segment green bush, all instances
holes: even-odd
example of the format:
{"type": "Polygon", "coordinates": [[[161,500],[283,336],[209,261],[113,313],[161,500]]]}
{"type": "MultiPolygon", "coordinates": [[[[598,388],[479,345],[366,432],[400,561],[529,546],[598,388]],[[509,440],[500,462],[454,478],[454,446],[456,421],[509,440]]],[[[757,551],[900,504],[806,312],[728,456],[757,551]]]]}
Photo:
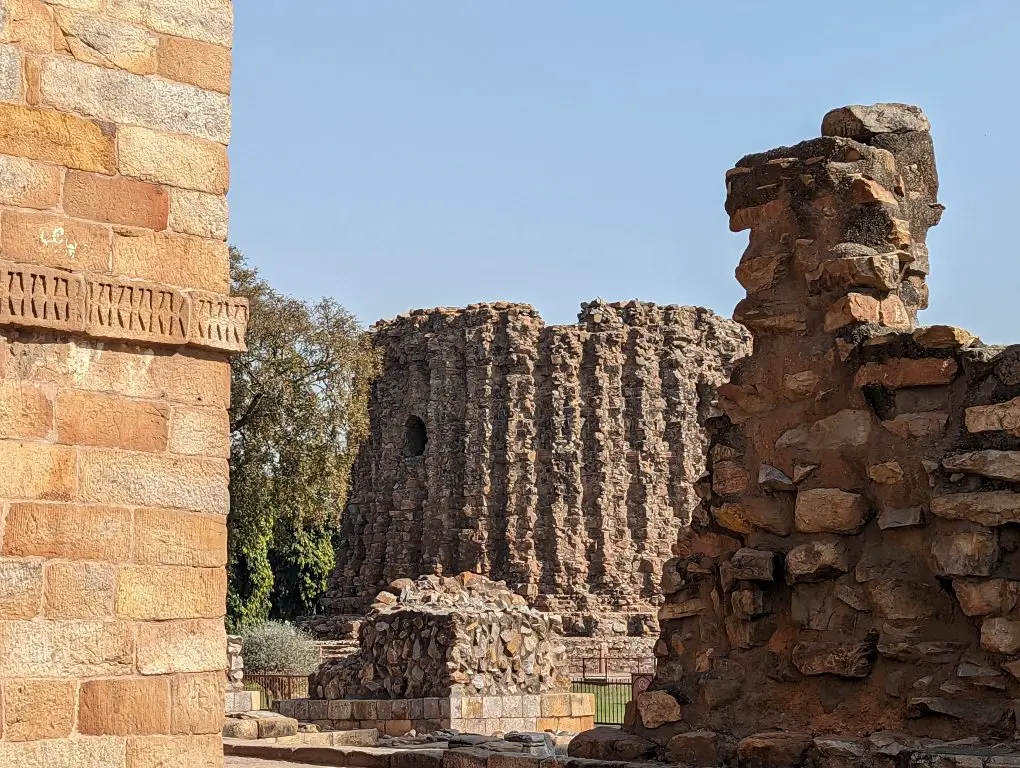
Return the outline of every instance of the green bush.
{"type": "Polygon", "coordinates": [[[320,661],[319,651],[311,636],[286,623],[269,621],[248,630],[243,634],[244,646],[244,661],[245,669],[254,673],[298,675],[309,675],[318,668],[320,661]]]}

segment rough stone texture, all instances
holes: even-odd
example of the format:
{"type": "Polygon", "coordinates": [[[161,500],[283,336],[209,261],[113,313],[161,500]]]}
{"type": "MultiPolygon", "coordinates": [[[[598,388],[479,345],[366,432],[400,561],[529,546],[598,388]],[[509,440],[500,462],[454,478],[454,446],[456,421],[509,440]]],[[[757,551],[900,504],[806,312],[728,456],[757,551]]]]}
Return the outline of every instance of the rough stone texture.
{"type": "Polygon", "coordinates": [[[223,765],[220,731],[224,709],[225,517],[227,510],[229,354],[243,348],[246,306],[224,295],[227,290],[226,215],[229,59],[232,12],[228,0],[1,0],[0,5],[0,765],[29,768],[211,768],[223,765]],[[188,39],[218,71],[200,77],[186,64],[188,39]],[[181,42],[161,44],[167,34],[181,42]]]}
{"type": "MultiPolygon", "coordinates": [[[[914,330],[915,314],[927,305],[927,231],[942,215],[931,138],[920,109],[898,105],[838,109],[826,117],[824,137],[743,158],[727,175],[727,209],[733,231],[752,230],[738,275],[749,292],[734,314],[754,332],[754,353],[736,364],[730,383],[720,387],[722,415],[710,420],[709,481],[690,528],[682,528],[667,573],[656,677],[648,689],[677,696],[685,728],[736,736],[739,765],[889,765],[875,754],[897,742],[893,738],[872,744],[835,740],[812,744],[811,735],[861,736],[895,730],[926,738],[1008,739],[1014,732],[1013,702],[1020,694],[1014,658],[1020,651],[1020,620],[1016,614],[1020,568],[1020,505],[1016,453],[1020,448],[1020,347],[989,348],[959,329],[914,330]],[[897,266],[881,280],[857,260],[880,258],[897,266]]],[[[647,728],[632,714],[627,727],[665,751],[677,727],[647,728]]],[[[976,753],[973,761],[940,762],[916,755],[908,765],[994,765],[976,753]]]]}
{"type": "Polygon", "coordinates": [[[654,632],[662,562],[670,557],[676,525],[686,525],[697,502],[694,485],[704,468],[704,419],[714,413],[715,385],[727,377],[733,361],[748,351],[746,332],[738,326],[703,309],[637,303],[613,304],[598,301],[584,305],[576,326],[547,327],[529,305],[495,304],[415,312],[376,326],[373,334],[384,355],[384,372],[374,386],[371,402],[371,436],[359,455],[331,590],[323,602],[327,614],[361,614],[377,591],[396,578],[475,571],[504,581],[534,606],[561,614],[567,635],[639,635],[654,632]]]}
{"type": "Polygon", "coordinates": [[[563,673],[565,661],[556,618],[530,608],[521,596],[512,594],[504,585],[466,572],[457,577],[423,576],[417,582],[402,578],[381,594],[360,627],[361,651],[354,657],[323,665],[313,681],[313,694],[325,699],[372,697],[400,699],[447,696],[456,691],[472,696],[535,694],[565,689],[570,685],[563,673]]]}

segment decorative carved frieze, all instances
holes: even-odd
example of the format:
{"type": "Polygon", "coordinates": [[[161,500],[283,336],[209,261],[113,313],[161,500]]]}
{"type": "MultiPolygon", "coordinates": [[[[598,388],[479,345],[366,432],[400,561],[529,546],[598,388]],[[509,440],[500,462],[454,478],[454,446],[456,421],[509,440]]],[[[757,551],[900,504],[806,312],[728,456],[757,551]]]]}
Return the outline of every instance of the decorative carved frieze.
{"type": "Polygon", "coordinates": [[[189,333],[189,342],[194,345],[207,347],[220,350],[245,351],[245,333],[248,320],[248,300],[200,291],[191,291],[189,295],[191,302],[191,321],[189,333]]]}
{"type": "Polygon", "coordinates": [[[84,325],[84,280],[81,275],[39,266],[8,263],[0,263],[2,307],[0,307],[0,324],[49,328],[56,330],[80,332],[84,325]]]}
{"type": "Polygon", "coordinates": [[[87,280],[85,332],[89,335],[102,338],[125,339],[171,344],[187,344],[191,303],[181,291],[162,285],[94,276],[87,280]]]}
{"type": "Polygon", "coordinates": [[[72,272],[37,266],[0,262],[0,326],[30,327],[85,334],[92,337],[173,346],[193,346],[228,352],[243,351],[248,315],[248,300],[200,291],[185,291],[166,285],[96,274],[72,272]]]}

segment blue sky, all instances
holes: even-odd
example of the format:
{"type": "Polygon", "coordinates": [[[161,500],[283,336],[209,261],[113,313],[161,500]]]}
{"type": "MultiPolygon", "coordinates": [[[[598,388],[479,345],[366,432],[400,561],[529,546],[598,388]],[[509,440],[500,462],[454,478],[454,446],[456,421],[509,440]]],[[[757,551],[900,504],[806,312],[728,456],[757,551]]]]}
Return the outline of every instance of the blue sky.
{"type": "Polygon", "coordinates": [[[237,3],[231,239],[279,290],[305,298],[332,295],[367,324],[412,308],[500,300],[532,302],[549,323],[573,322],[580,302],[596,297],[703,305],[728,316],[744,293],[732,276],[747,239],[727,232],[723,174],[743,155],[816,136],[823,113],[847,102],[903,101],[920,104],[932,120],[946,215],[930,236],[932,305],[921,321],[963,325],[992,343],[1018,339],[1006,317],[1020,290],[1020,252],[1016,243],[1020,56],[1020,2],[934,0],[850,5],[795,0],[706,2],[669,0],[248,0],[237,3]]]}

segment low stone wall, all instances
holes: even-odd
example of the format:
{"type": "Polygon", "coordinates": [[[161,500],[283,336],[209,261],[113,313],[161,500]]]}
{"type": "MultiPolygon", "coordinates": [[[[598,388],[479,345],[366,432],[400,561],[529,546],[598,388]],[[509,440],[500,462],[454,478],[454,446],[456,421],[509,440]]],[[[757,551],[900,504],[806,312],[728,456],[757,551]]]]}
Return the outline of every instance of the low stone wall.
{"type": "Polygon", "coordinates": [[[412,730],[420,733],[448,729],[485,735],[515,731],[550,731],[580,732],[594,727],[595,697],[591,694],[569,693],[553,693],[537,695],[496,696],[459,696],[388,700],[350,699],[344,700],[288,699],[276,701],[274,707],[281,715],[335,730],[350,730],[360,728],[375,728],[381,733],[392,736],[405,736],[412,730]]]}

